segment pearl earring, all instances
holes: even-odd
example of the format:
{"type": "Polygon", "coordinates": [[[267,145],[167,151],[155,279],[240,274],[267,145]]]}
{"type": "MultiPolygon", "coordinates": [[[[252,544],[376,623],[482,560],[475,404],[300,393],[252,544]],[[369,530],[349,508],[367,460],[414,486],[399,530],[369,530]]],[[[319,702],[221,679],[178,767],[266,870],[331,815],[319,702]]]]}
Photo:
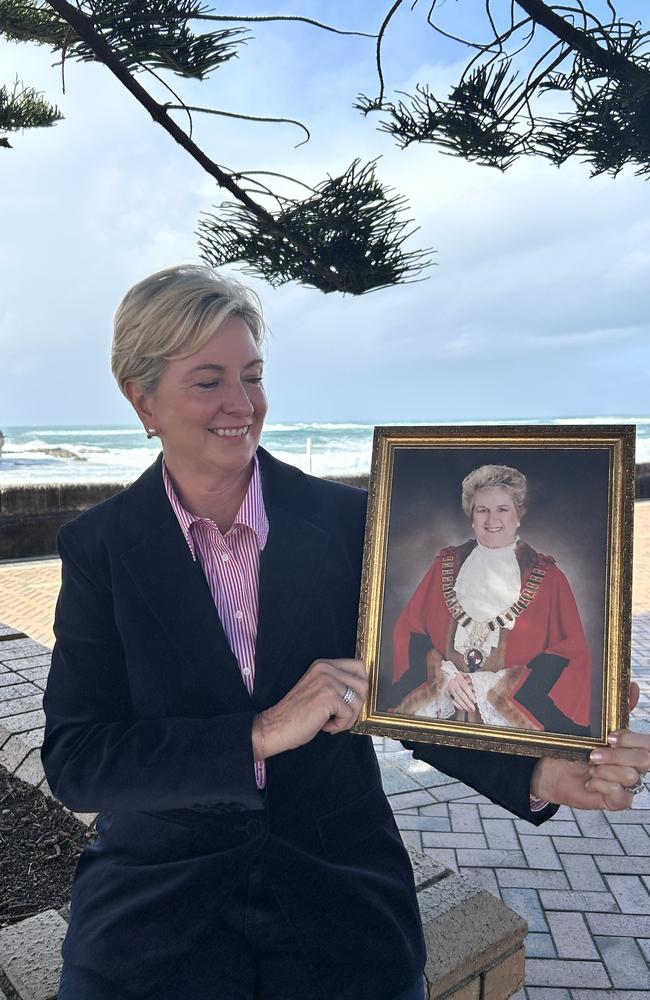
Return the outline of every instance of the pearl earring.
{"type": "Polygon", "coordinates": [[[151,439],[156,436],[157,436],[157,433],[155,429],[151,428],[147,429],[146,433],[147,439],[151,439]]]}

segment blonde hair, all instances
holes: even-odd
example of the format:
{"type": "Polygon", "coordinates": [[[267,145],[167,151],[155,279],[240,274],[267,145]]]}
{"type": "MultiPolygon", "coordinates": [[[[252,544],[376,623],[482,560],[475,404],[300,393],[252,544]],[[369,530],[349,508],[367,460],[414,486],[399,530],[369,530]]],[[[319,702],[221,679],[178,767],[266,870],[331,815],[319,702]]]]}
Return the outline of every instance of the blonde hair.
{"type": "Polygon", "coordinates": [[[232,316],[240,317],[249,327],[257,346],[263,342],[265,329],[260,300],[254,292],[236,280],[201,265],[182,265],[165,269],[149,276],[132,287],[123,298],[115,314],[111,362],[112,371],[122,392],[127,381],[134,380],[144,392],[154,392],[170,359],[187,357],[200,350],[226,319],[232,316]]]}
{"type": "Polygon", "coordinates": [[[486,488],[495,488],[499,487],[505,489],[510,495],[519,515],[523,516],[526,510],[527,496],[527,484],[526,477],[516,469],[503,465],[492,465],[488,464],[475,469],[464,478],[462,485],[462,507],[465,514],[471,518],[473,511],[476,491],[486,488]]]}

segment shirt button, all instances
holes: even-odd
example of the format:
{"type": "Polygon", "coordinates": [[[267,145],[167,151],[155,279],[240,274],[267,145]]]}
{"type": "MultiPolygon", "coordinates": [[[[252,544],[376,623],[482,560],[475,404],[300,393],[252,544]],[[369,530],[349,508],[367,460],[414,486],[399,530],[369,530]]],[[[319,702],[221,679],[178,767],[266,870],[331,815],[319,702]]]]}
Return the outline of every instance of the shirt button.
{"type": "Polygon", "coordinates": [[[230,557],[228,553],[222,552],[220,555],[222,561],[224,562],[228,562],[230,557]]]}
{"type": "Polygon", "coordinates": [[[235,612],[235,618],[240,622],[243,618],[243,613],[240,609],[235,612]]]}
{"type": "Polygon", "coordinates": [[[242,669],[242,673],[244,677],[249,677],[251,674],[251,669],[248,667],[246,667],[242,669]]]}

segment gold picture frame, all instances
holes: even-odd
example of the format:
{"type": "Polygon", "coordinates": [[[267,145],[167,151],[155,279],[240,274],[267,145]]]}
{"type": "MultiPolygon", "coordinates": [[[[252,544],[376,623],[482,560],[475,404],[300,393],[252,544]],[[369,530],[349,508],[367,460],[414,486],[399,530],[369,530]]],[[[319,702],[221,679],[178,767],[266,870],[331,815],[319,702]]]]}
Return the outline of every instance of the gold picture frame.
{"type": "Polygon", "coordinates": [[[593,748],[605,745],[609,732],[627,725],[631,653],[631,610],[635,429],[633,425],[566,425],[377,427],[374,434],[357,649],[367,668],[371,687],[354,731],[373,735],[530,755],[585,759],[593,748]],[[485,487],[473,495],[471,485],[511,474],[480,472],[486,466],[513,469],[527,477],[527,502],[510,486],[485,487]],[[502,583],[493,570],[500,559],[507,568],[503,611],[496,613],[502,583]],[[475,611],[488,591],[493,603],[489,621],[475,611]],[[466,490],[467,513],[461,513],[461,481],[476,471],[466,490]],[[457,700],[469,684],[471,710],[464,710],[457,700]],[[472,618],[457,597],[456,585],[475,614],[472,618]],[[515,578],[521,581],[518,597],[511,603],[515,578]],[[525,518],[525,527],[515,528],[512,518],[525,518]],[[473,552],[461,582],[457,574],[473,552]],[[515,496],[511,512],[503,495],[515,496]]]}

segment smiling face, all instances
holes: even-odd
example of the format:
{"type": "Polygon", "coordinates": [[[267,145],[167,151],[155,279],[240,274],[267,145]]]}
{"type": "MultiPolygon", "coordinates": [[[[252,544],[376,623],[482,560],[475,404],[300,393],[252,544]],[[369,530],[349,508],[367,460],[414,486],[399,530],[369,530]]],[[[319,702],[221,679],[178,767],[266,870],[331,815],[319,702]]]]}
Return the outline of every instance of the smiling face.
{"type": "Polygon", "coordinates": [[[490,548],[498,548],[514,543],[520,518],[511,495],[504,487],[486,487],[476,491],[472,513],[472,525],[479,543],[490,548]]]}
{"type": "Polygon", "coordinates": [[[144,394],[133,382],[125,384],[125,391],[145,426],[155,429],[162,442],[167,465],[187,476],[235,478],[248,471],[260,438],[267,409],[267,401],[262,382],[263,363],[260,351],[246,322],[238,316],[231,316],[224,321],[201,349],[187,358],[169,360],[155,391],[144,394]]]}

